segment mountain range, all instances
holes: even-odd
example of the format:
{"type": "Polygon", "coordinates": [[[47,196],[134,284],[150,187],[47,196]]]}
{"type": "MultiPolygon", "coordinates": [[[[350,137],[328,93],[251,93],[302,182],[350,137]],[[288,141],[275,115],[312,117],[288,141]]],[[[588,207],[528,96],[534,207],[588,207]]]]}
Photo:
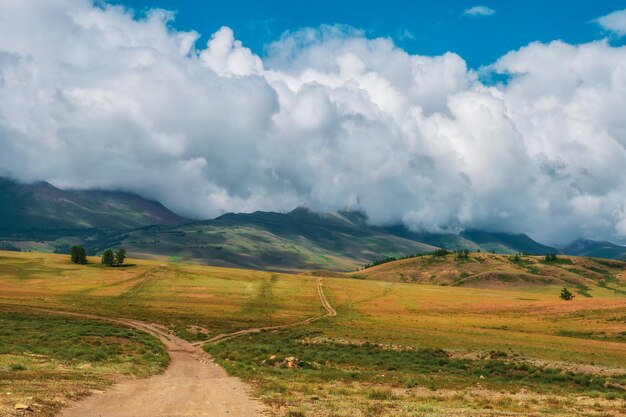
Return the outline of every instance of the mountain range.
{"type": "Polygon", "coordinates": [[[287,213],[264,212],[244,213],[228,213],[211,220],[194,221],[175,214],[160,203],[127,192],[98,190],[61,190],[46,182],[26,184],[0,177],[0,249],[66,252],[72,243],[84,244],[89,253],[98,253],[107,248],[123,245],[133,257],[181,260],[216,265],[285,271],[308,269],[324,269],[340,271],[351,271],[378,259],[431,252],[441,247],[453,250],[463,249],[508,254],[518,253],[543,254],[560,252],[575,255],[626,259],[626,248],[612,243],[580,240],[559,250],[535,241],[525,234],[492,233],[471,229],[457,234],[416,233],[399,224],[382,227],[369,225],[364,214],[357,212],[316,213],[302,207],[287,213]]]}

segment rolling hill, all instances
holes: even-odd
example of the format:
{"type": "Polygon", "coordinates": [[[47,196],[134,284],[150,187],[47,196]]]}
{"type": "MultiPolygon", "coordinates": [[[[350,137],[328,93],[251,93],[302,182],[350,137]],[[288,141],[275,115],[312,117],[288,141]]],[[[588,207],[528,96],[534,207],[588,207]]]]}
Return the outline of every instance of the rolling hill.
{"type": "Polygon", "coordinates": [[[538,285],[553,285],[573,287],[580,296],[587,296],[588,286],[600,286],[626,295],[619,287],[626,282],[626,262],[613,260],[560,255],[556,261],[548,262],[541,256],[516,256],[486,253],[470,253],[468,259],[460,259],[452,253],[446,256],[439,257],[428,255],[385,263],[349,275],[353,278],[453,286],[462,286],[482,288],[530,287],[538,285]]]}

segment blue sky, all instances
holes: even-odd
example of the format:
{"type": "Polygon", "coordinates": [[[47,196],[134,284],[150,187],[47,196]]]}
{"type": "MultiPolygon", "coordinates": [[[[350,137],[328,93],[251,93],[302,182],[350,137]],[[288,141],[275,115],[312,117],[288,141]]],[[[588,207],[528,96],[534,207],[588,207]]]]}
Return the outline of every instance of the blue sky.
{"type": "Polygon", "coordinates": [[[226,212],[287,211],[302,205],[318,211],[361,210],[377,225],[403,223],[414,230],[455,231],[466,229],[526,233],[547,244],[568,243],[578,237],[626,243],[626,44],[626,0],[580,2],[491,0],[417,3],[323,0],[201,2],[162,0],[127,0],[126,7],[99,7],[108,0],[0,1],[0,127],[0,174],[24,181],[47,180],[60,187],[126,190],[158,201],[182,215],[206,220],[226,212]],[[142,15],[156,7],[178,13],[174,22],[161,12],[143,20],[142,15]],[[348,25],[364,31],[330,30],[322,25],[348,25]],[[192,53],[190,30],[203,34],[192,53]],[[113,151],[111,159],[98,157],[104,147],[113,151]],[[467,15],[466,10],[480,6],[478,16],[467,15]]]}
{"type": "MultiPolygon", "coordinates": [[[[225,25],[233,29],[237,38],[259,55],[263,55],[264,45],[276,39],[286,30],[292,31],[305,27],[316,27],[322,24],[346,24],[365,30],[368,37],[389,36],[402,48],[412,53],[435,55],[450,51],[458,53],[474,68],[491,63],[503,54],[534,41],[549,41],[559,39],[576,44],[604,38],[607,34],[592,20],[616,10],[626,8],[626,0],[580,1],[511,0],[495,1],[410,1],[388,0],[384,1],[362,0],[288,0],[260,1],[244,0],[221,2],[182,0],[125,0],[113,2],[131,7],[141,14],[148,9],[158,7],[178,12],[173,26],[181,30],[193,29],[202,34],[202,43],[214,32],[225,25]],[[465,10],[478,5],[493,9],[495,13],[489,16],[471,16],[464,14],[465,10]]],[[[615,45],[624,43],[623,38],[610,40],[615,45]]]]}

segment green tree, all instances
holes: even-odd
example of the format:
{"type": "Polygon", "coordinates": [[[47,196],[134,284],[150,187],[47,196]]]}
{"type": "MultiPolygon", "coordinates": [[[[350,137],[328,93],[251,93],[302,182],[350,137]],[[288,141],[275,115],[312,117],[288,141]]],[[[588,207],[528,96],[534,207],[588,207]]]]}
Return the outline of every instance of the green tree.
{"type": "Polygon", "coordinates": [[[114,257],[115,265],[120,266],[123,264],[126,257],[126,249],[122,248],[120,248],[120,249],[116,251],[114,257]]]}
{"type": "Polygon", "coordinates": [[[87,264],[87,257],[86,252],[83,246],[81,244],[79,247],[79,259],[81,264],[87,264]]]}
{"type": "Polygon", "coordinates": [[[73,245],[70,249],[71,262],[78,264],[86,264],[87,262],[86,253],[84,247],[81,245],[73,245]]]}
{"type": "Polygon", "coordinates": [[[560,295],[560,299],[567,301],[571,300],[575,297],[567,288],[563,288],[561,291],[560,295]]]}
{"type": "Polygon", "coordinates": [[[108,266],[113,266],[115,260],[113,251],[110,249],[106,249],[102,254],[101,259],[101,263],[108,266]]]}

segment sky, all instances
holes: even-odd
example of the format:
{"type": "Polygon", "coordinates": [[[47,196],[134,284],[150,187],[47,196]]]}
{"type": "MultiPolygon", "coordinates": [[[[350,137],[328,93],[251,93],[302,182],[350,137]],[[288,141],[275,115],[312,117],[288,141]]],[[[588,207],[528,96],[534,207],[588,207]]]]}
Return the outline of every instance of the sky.
{"type": "MultiPolygon", "coordinates": [[[[611,0],[593,1],[587,0],[565,1],[528,0],[522,1],[500,0],[482,2],[458,0],[420,1],[394,0],[278,0],[264,1],[242,0],[225,2],[178,0],[121,0],[114,3],[132,7],[138,15],[156,7],[173,11],[177,14],[172,25],[181,30],[195,30],[203,36],[199,40],[205,41],[223,25],[232,28],[239,40],[258,55],[263,56],[267,45],[287,31],[295,31],[304,27],[339,24],[352,26],[364,30],[368,37],[390,37],[400,47],[412,54],[438,55],[451,51],[461,55],[471,69],[490,64],[510,50],[517,49],[533,41],[547,42],[558,39],[571,43],[580,43],[600,39],[606,35],[606,31],[592,21],[597,18],[626,7],[626,0],[611,0]],[[465,12],[477,6],[473,15],[465,12]]],[[[614,43],[624,44],[622,39],[612,39],[614,43]]]]}
{"type": "Polygon", "coordinates": [[[89,0],[0,0],[0,174],[26,182],[44,180],[63,188],[126,190],[158,201],[182,215],[202,219],[228,212],[287,211],[302,205],[319,211],[360,210],[376,225],[402,223],[416,231],[457,232],[465,229],[525,233],[548,244],[563,244],[580,237],[626,243],[626,1],[580,2],[492,2],[408,2],[313,2],[239,2],[228,5],[212,2],[93,2],[89,0]]]}

